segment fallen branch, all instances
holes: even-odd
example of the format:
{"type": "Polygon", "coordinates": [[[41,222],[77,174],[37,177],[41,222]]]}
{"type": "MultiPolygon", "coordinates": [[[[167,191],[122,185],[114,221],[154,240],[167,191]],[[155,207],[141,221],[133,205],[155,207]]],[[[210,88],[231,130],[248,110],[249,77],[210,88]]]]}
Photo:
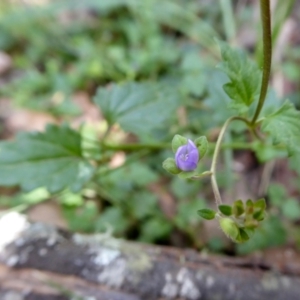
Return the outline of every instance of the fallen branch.
{"type": "Polygon", "coordinates": [[[227,300],[244,299],[250,300],[255,299],[290,300],[299,299],[300,291],[300,267],[299,260],[291,260],[283,255],[277,265],[265,257],[250,257],[240,258],[215,256],[198,253],[194,251],[137,244],[113,238],[107,234],[93,235],[88,236],[77,234],[71,234],[48,225],[39,223],[32,224],[28,223],[24,216],[14,213],[2,217],[0,221],[0,286],[0,299],[7,299],[1,296],[10,293],[16,293],[24,298],[17,299],[111,299],[133,300],[144,299],[217,299],[227,300]]]}

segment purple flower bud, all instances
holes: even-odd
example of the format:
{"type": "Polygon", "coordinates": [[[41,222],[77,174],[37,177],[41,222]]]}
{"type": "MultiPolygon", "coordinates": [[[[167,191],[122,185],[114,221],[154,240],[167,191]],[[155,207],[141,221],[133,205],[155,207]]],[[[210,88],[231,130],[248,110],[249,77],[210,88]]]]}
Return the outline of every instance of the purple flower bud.
{"type": "Polygon", "coordinates": [[[179,169],[183,171],[192,171],[196,169],[199,158],[199,153],[197,148],[195,144],[189,138],[187,144],[179,147],[176,152],[175,157],[176,164],[179,169]]]}

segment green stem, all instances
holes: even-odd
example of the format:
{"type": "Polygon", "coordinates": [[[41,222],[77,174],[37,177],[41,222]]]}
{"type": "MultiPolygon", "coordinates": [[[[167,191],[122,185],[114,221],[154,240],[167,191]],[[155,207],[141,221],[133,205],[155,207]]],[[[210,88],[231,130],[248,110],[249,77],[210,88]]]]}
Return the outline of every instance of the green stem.
{"type": "Polygon", "coordinates": [[[230,123],[235,120],[239,120],[245,122],[249,127],[249,121],[243,117],[239,117],[235,116],[237,117],[232,117],[228,119],[227,120],[224,124],[219,134],[217,142],[215,148],[212,160],[211,168],[210,171],[212,172],[211,177],[211,182],[217,206],[223,203],[222,202],[222,201],[217,182],[216,177],[216,166],[219,153],[221,149],[222,140],[227,129],[230,123]]]}
{"type": "Polygon", "coordinates": [[[163,143],[143,144],[118,144],[116,145],[104,143],[102,146],[103,148],[108,150],[123,151],[135,151],[147,149],[148,150],[156,150],[167,149],[171,146],[170,145],[169,143],[163,143]]]}
{"type": "MultiPolygon", "coordinates": [[[[119,144],[115,145],[111,144],[103,144],[102,146],[107,150],[119,151],[130,152],[142,150],[149,150],[151,151],[167,149],[171,148],[169,143],[162,143],[160,144],[119,144]]],[[[222,149],[243,150],[246,149],[253,149],[255,145],[255,143],[240,142],[232,142],[230,143],[223,143],[221,146],[222,149]]],[[[216,147],[216,143],[210,143],[211,149],[215,149],[216,147]]],[[[260,140],[261,140],[261,136],[260,138],[257,133],[258,132],[252,131],[256,133],[255,136],[260,140]]],[[[283,148],[282,144],[279,146],[281,147],[277,146],[274,148],[283,148]]],[[[246,119],[242,121],[246,122],[246,119]]],[[[248,124],[250,124],[249,121],[248,124]]]]}
{"type": "Polygon", "coordinates": [[[260,113],[264,103],[267,93],[271,68],[272,54],[272,46],[271,25],[270,2],[270,0],[260,0],[261,16],[263,31],[263,72],[261,88],[258,104],[253,118],[251,122],[252,127],[254,127],[256,121],[260,113]]]}

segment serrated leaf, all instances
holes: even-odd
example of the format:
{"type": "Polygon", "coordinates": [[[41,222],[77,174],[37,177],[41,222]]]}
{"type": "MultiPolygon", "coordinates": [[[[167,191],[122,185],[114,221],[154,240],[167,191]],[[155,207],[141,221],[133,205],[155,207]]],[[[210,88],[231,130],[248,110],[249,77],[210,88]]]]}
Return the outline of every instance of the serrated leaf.
{"type": "Polygon", "coordinates": [[[247,58],[246,54],[242,51],[237,49],[233,49],[229,47],[226,43],[219,41],[220,48],[223,61],[218,67],[228,75],[230,82],[224,85],[223,87],[228,96],[233,100],[229,107],[236,109],[239,113],[243,113],[247,112],[249,107],[257,97],[259,93],[261,78],[261,72],[257,65],[254,62],[247,58]]]}
{"type": "Polygon", "coordinates": [[[232,214],[232,207],[228,205],[222,205],[224,204],[220,205],[219,204],[218,208],[222,214],[224,214],[226,216],[231,216],[232,214]]]}
{"type": "Polygon", "coordinates": [[[179,169],[178,168],[176,164],[175,159],[171,158],[167,158],[163,163],[163,168],[170,173],[175,175],[180,173],[183,172],[179,169]]]}
{"type": "Polygon", "coordinates": [[[176,152],[180,146],[186,145],[188,141],[188,139],[187,138],[177,134],[173,137],[172,142],[172,149],[175,154],[176,152]]]}
{"type": "Polygon", "coordinates": [[[194,141],[194,142],[199,152],[200,158],[201,160],[204,157],[207,151],[208,147],[208,142],[206,136],[202,136],[198,138],[194,141]]]}
{"type": "Polygon", "coordinates": [[[94,169],[86,159],[82,157],[81,141],[81,137],[79,133],[66,126],[48,125],[45,132],[25,133],[18,135],[15,141],[2,142],[0,146],[0,185],[6,186],[19,185],[27,192],[39,187],[44,187],[53,193],[69,187],[74,192],[79,191],[82,187],[93,175],[94,169]]]}
{"type": "Polygon", "coordinates": [[[289,153],[292,154],[295,152],[299,152],[300,140],[300,113],[294,106],[291,102],[287,100],[276,112],[268,116],[263,120],[261,129],[265,132],[270,134],[273,139],[274,144],[283,143],[287,148],[289,153]]]}
{"type": "Polygon", "coordinates": [[[207,220],[211,220],[215,218],[216,212],[214,210],[208,209],[205,208],[205,209],[198,210],[198,215],[207,220]]]}
{"type": "Polygon", "coordinates": [[[123,84],[114,84],[106,88],[99,88],[93,102],[100,107],[103,114],[109,124],[119,123],[124,130],[134,133],[141,138],[145,135],[151,138],[151,132],[156,129],[163,128],[173,117],[176,110],[180,104],[180,99],[175,87],[166,84],[146,83],[140,83],[131,82],[123,84]]]}

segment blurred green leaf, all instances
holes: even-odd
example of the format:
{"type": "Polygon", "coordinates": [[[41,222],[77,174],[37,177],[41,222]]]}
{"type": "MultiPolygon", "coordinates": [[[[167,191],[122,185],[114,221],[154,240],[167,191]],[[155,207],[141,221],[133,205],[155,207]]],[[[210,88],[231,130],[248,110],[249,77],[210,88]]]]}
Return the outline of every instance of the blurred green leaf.
{"type": "Polygon", "coordinates": [[[48,125],[45,132],[25,133],[18,135],[15,141],[2,142],[0,146],[0,184],[9,186],[14,185],[21,185],[22,189],[29,191],[33,190],[39,187],[45,187],[52,193],[57,192],[68,187],[73,191],[79,191],[83,186],[93,175],[94,169],[82,155],[81,142],[80,134],[67,126],[48,125]]]}
{"type": "Polygon", "coordinates": [[[276,112],[268,116],[263,120],[262,125],[262,130],[272,136],[274,144],[283,143],[287,148],[290,154],[297,152],[299,152],[300,138],[299,131],[300,133],[300,112],[296,110],[293,104],[288,100],[276,111],[276,112]]]}
{"type": "Polygon", "coordinates": [[[124,214],[120,207],[116,206],[114,207],[110,207],[104,210],[100,215],[95,221],[95,230],[98,231],[102,231],[100,232],[106,231],[110,229],[112,229],[115,235],[116,234],[117,235],[124,234],[129,227],[130,223],[129,219],[124,214]]]}
{"type": "Polygon", "coordinates": [[[117,185],[126,189],[126,185],[130,189],[135,185],[139,187],[143,187],[158,180],[158,175],[148,166],[144,163],[137,161],[136,162],[129,164],[123,166],[107,174],[103,179],[104,183],[109,182],[114,183],[117,185]]]}
{"type": "Polygon", "coordinates": [[[172,142],[172,149],[174,153],[176,153],[179,147],[187,144],[188,140],[187,138],[177,134],[173,137],[172,142]]]}
{"type": "Polygon", "coordinates": [[[198,215],[207,220],[211,220],[215,218],[216,213],[215,211],[210,209],[205,208],[203,209],[198,210],[198,215]]]}
{"type": "Polygon", "coordinates": [[[141,225],[140,241],[147,242],[154,242],[167,237],[170,233],[172,229],[172,227],[171,223],[167,220],[160,218],[155,217],[157,218],[151,218],[141,225]]]}
{"type": "Polygon", "coordinates": [[[237,217],[243,214],[245,210],[244,204],[242,200],[236,200],[235,202],[234,200],[233,209],[233,214],[237,217]]]}
{"type": "Polygon", "coordinates": [[[194,199],[196,200],[182,201],[178,204],[176,217],[175,220],[177,224],[182,230],[186,230],[192,226],[197,224],[201,222],[201,218],[200,220],[197,212],[199,208],[199,206],[203,206],[207,205],[205,201],[206,200],[200,199],[194,199]]]}
{"type": "Polygon", "coordinates": [[[228,75],[230,82],[225,84],[223,87],[225,91],[232,100],[230,106],[235,109],[240,113],[244,113],[247,112],[250,106],[259,94],[259,90],[261,81],[261,72],[257,65],[247,57],[243,51],[237,49],[233,49],[223,42],[219,42],[220,48],[223,61],[218,67],[228,75]]]}
{"type": "Polygon", "coordinates": [[[84,204],[84,200],[81,194],[75,193],[73,193],[67,190],[68,191],[65,191],[58,196],[58,198],[61,204],[68,206],[78,207],[83,205],[84,204]]]}
{"type": "Polygon", "coordinates": [[[171,184],[171,189],[175,196],[180,199],[189,198],[191,198],[196,196],[199,190],[199,185],[201,188],[201,182],[197,181],[191,181],[183,180],[176,176],[176,177],[173,178],[171,184]]]}
{"type": "Polygon", "coordinates": [[[198,138],[194,141],[194,142],[198,149],[200,157],[201,160],[205,155],[208,149],[208,142],[206,136],[202,136],[198,138]]]}
{"type": "Polygon", "coordinates": [[[137,134],[140,138],[147,137],[151,137],[151,132],[155,129],[162,128],[168,124],[173,117],[176,110],[180,104],[180,98],[175,86],[166,85],[151,83],[138,83],[131,82],[120,85],[114,84],[106,88],[99,88],[94,99],[95,103],[100,107],[103,114],[110,125],[118,122],[124,130],[137,134]]]}
{"type": "Polygon", "coordinates": [[[239,228],[239,234],[237,238],[237,242],[242,243],[247,242],[245,241],[249,240],[249,236],[247,232],[245,232],[247,231],[241,228],[239,228]]]}
{"type": "Polygon", "coordinates": [[[291,198],[287,199],[283,199],[285,200],[282,202],[282,211],[284,216],[292,221],[297,220],[300,218],[300,204],[298,200],[296,199],[291,198]]]}
{"type": "Polygon", "coordinates": [[[178,177],[182,179],[189,179],[196,175],[197,174],[197,170],[193,170],[195,171],[182,171],[182,172],[178,174],[178,177]]]}
{"type": "Polygon", "coordinates": [[[214,70],[209,74],[207,74],[208,78],[208,82],[207,86],[208,92],[208,98],[204,102],[205,107],[203,111],[200,111],[201,115],[201,119],[203,120],[203,126],[209,126],[209,128],[213,128],[215,126],[222,126],[226,119],[227,119],[233,115],[234,111],[229,107],[230,99],[223,89],[222,86],[229,80],[226,74],[218,70],[214,70]]]}
{"type": "Polygon", "coordinates": [[[63,214],[67,221],[70,230],[76,232],[87,232],[87,233],[96,231],[95,230],[95,222],[97,217],[99,213],[96,204],[92,201],[88,201],[83,204],[83,205],[79,207],[71,206],[63,206],[62,209],[63,214]]]}
{"type": "Polygon", "coordinates": [[[127,204],[129,205],[131,212],[137,219],[141,220],[150,215],[154,215],[157,212],[158,208],[157,204],[158,202],[157,196],[146,191],[142,191],[140,192],[136,192],[131,199],[129,199],[127,204]]]}
{"type": "Polygon", "coordinates": [[[207,73],[205,69],[205,63],[199,52],[200,51],[193,51],[189,51],[184,53],[182,62],[181,67],[183,74],[182,82],[181,83],[181,87],[182,91],[188,94],[191,94],[198,97],[202,96],[206,88],[207,80],[207,73]]]}
{"type": "Polygon", "coordinates": [[[287,150],[283,148],[285,147],[278,148],[275,146],[271,145],[271,140],[269,144],[268,142],[269,138],[268,140],[263,142],[259,141],[255,141],[252,145],[252,148],[255,152],[256,157],[258,158],[259,162],[264,163],[269,161],[273,159],[282,158],[287,156],[286,151],[287,150]]]}
{"type": "Polygon", "coordinates": [[[275,206],[279,207],[282,206],[283,203],[287,197],[285,188],[283,185],[271,183],[268,188],[268,194],[272,205],[275,206]]]}
{"type": "Polygon", "coordinates": [[[254,202],[254,207],[255,209],[264,210],[266,209],[266,202],[264,198],[261,198],[254,202]]]}
{"type": "Polygon", "coordinates": [[[239,254],[247,254],[252,252],[256,250],[264,249],[269,247],[273,247],[282,245],[286,242],[287,234],[280,219],[274,216],[270,216],[263,222],[261,224],[255,231],[255,233],[251,239],[243,244],[237,245],[237,250],[239,254]]]}
{"type": "Polygon", "coordinates": [[[231,216],[232,214],[232,207],[228,205],[219,205],[218,208],[222,214],[224,214],[226,216],[231,216]]]}
{"type": "Polygon", "coordinates": [[[170,173],[175,175],[180,173],[182,172],[177,166],[174,158],[167,158],[163,163],[163,168],[170,173]]]}
{"type": "Polygon", "coordinates": [[[220,218],[219,221],[220,226],[223,232],[230,238],[235,242],[239,241],[238,240],[239,234],[239,229],[236,223],[230,218],[220,218]]]}

